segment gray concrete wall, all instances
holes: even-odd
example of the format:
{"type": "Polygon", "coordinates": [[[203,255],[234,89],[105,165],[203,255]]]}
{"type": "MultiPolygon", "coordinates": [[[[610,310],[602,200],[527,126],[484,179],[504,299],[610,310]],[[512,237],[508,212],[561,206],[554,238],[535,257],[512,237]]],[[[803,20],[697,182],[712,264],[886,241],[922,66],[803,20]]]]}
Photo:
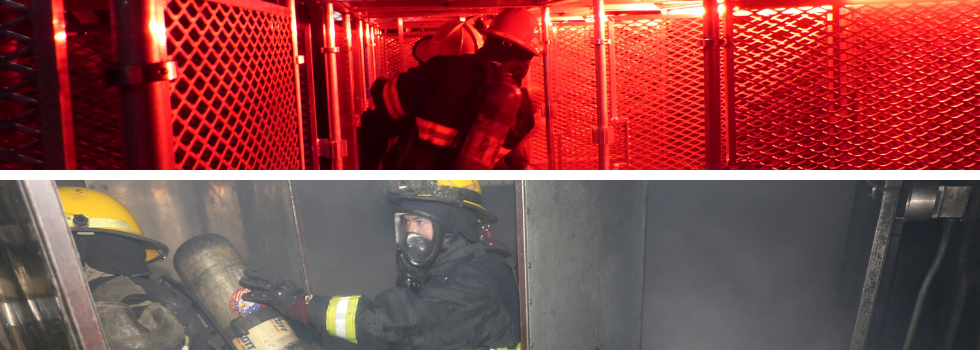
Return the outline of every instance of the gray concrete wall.
{"type": "Polygon", "coordinates": [[[731,350],[798,349],[836,349],[839,343],[839,328],[833,327],[836,294],[856,184],[852,181],[691,181],[650,181],[648,194],[646,256],[644,275],[643,324],[643,349],[727,349],[731,350]]]}

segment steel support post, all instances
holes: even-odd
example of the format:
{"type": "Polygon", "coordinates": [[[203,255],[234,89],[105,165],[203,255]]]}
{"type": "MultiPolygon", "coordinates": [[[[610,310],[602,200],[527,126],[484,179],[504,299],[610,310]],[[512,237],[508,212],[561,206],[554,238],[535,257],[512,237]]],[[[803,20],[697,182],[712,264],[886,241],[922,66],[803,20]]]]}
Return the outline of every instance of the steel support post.
{"type": "Polygon", "coordinates": [[[361,94],[358,98],[362,99],[362,108],[359,113],[371,108],[370,88],[371,82],[368,78],[367,48],[366,29],[364,21],[359,18],[358,23],[359,48],[360,56],[359,64],[361,65],[361,76],[357,77],[359,78],[363,87],[361,94]]]}
{"type": "Polygon", "coordinates": [[[71,170],[76,168],[70,88],[68,69],[67,49],[63,0],[51,0],[49,1],[36,1],[29,3],[33,11],[33,37],[34,41],[35,73],[39,98],[38,108],[41,121],[41,139],[44,158],[44,168],[51,170],[71,170]]]}
{"type": "Polygon", "coordinates": [[[344,164],[343,159],[346,153],[346,145],[342,137],[342,127],[340,106],[338,74],[337,65],[337,54],[339,49],[336,45],[336,34],[335,25],[333,19],[333,2],[327,2],[325,7],[324,22],[328,29],[327,41],[327,57],[329,88],[329,102],[330,138],[333,170],[344,170],[344,164]]]}
{"type": "Polygon", "coordinates": [[[345,31],[346,47],[345,54],[347,63],[349,90],[347,101],[349,107],[345,112],[347,116],[344,124],[345,128],[344,137],[349,146],[348,153],[345,164],[345,168],[350,169],[358,169],[358,159],[356,130],[358,123],[358,118],[356,104],[356,96],[359,95],[357,80],[355,76],[354,49],[352,34],[351,17],[349,12],[343,15],[343,20],[345,31]]]}
{"type": "Polygon", "coordinates": [[[606,64],[606,48],[608,45],[608,41],[605,37],[605,30],[604,26],[606,21],[604,11],[604,0],[594,0],[593,13],[594,21],[596,83],[597,120],[598,124],[594,138],[598,144],[598,166],[600,170],[605,170],[610,169],[609,151],[608,146],[611,142],[612,129],[609,126],[607,99],[606,64]]]}
{"type": "Polygon", "coordinates": [[[406,71],[408,66],[407,59],[407,55],[409,55],[405,53],[405,40],[404,36],[405,32],[404,25],[404,21],[402,17],[397,17],[398,48],[400,71],[406,71]]]}
{"type": "Polygon", "coordinates": [[[735,54],[734,29],[734,7],[729,1],[726,6],[724,25],[725,29],[725,55],[726,91],[725,95],[727,124],[726,122],[727,140],[727,169],[734,169],[737,165],[737,144],[736,97],[735,54]]]}
{"type": "Polygon", "coordinates": [[[374,83],[377,78],[376,54],[375,49],[376,45],[376,41],[377,29],[372,26],[368,23],[368,30],[370,34],[368,37],[368,72],[367,70],[369,83],[368,92],[370,95],[370,86],[374,83]]]}
{"type": "MultiPolygon", "coordinates": [[[[305,170],[304,154],[305,150],[304,144],[303,125],[302,98],[303,100],[300,77],[300,69],[306,68],[301,66],[299,60],[300,55],[298,43],[298,29],[296,15],[296,7],[295,0],[289,0],[288,5],[291,17],[291,36],[295,82],[297,117],[297,130],[299,142],[299,157],[300,169],[305,170]]],[[[307,40],[310,35],[306,35],[307,40]]],[[[309,48],[308,44],[304,47],[309,48]]]]}
{"type": "Polygon", "coordinates": [[[704,67],[705,129],[705,169],[721,169],[721,154],[720,142],[721,136],[720,123],[721,119],[720,112],[720,79],[719,34],[720,28],[719,23],[718,0],[704,0],[703,4],[705,11],[703,22],[704,33],[703,48],[705,63],[704,67]]]}
{"type": "Polygon", "coordinates": [[[902,181],[886,181],[883,193],[882,202],[875,231],[865,279],[863,286],[855,325],[849,350],[863,350],[866,344],[875,302],[889,244],[889,240],[896,223],[896,214],[899,203],[899,198],[902,186],[902,181]]]}
{"type": "Polygon", "coordinates": [[[526,189],[527,181],[515,181],[517,237],[517,261],[519,297],[520,302],[521,340],[522,348],[530,349],[534,346],[530,341],[529,325],[530,321],[529,304],[531,301],[528,297],[528,271],[531,267],[527,261],[526,256],[527,240],[526,223],[527,221],[525,208],[526,202],[526,189]]]}
{"type": "Polygon", "coordinates": [[[166,49],[167,31],[165,25],[165,2],[160,0],[133,1],[127,0],[113,0],[111,4],[114,21],[115,48],[117,60],[113,69],[117,72],[121,103],[125,160],[128,169],[175,169],[174,140],[172,133],[173,113],[170,104],[171,84],[168,80],[176,76],[175,65],[168,65],[166,49]]]}
{"type": "Polygon", "coordinates": [[[544,76],[543,80],[544,94],[545,99],[544,104],[544,115],[546,122],[547,153],[549,170],[557,170],[554,133],[553,102],[553,94],[551,80],[552,73],[551,70],[553,68],[551,60],[551,46],[553,38],[550,14],[550,7],[544,5],[541,9],[542,13],[542,23],[544,27],[543,33],[544,51],[542,54],[544,76]]]}
{"type": "Polygon", "coordinates": [[[301,68],[306,70],[306,75],[307,97],[306,95],[308,114],[308,120],[311,146],[312,170],[320,170],[320,148],[317,144],[319,137],[319,133],[317,121],[317,111],[315,75],[315,63],[313,51],[311,24],[304,24],[300,30],[304,32],[304,49],[305,62],[301,68]]]}
{"type": "Polygon", "coordinates": [[[81,350],[108,350],[106,345],[90,290],[83,274],[83,268],[79,260],[73,239],[65,219],[54,181],[20,181],[29,208],[34,216],[34,224],[37,230],[39,240],[46,254],[46,258],[51,266],[52,277],[68,316],[67,320],[76,334],[81,350]]]}

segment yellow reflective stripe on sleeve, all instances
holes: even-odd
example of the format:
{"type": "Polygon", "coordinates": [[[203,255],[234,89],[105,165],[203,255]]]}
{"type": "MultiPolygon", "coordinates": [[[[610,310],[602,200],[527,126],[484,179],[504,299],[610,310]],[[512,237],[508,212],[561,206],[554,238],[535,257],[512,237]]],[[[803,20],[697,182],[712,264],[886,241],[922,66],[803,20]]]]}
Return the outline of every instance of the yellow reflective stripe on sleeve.
{"type": "Polygon", "coordinates": [[[360,296],[352,296],[348,301],[345,324],[346,324],[347,334],[346,339],[351,342],[357,344],[356,333],[356,329],[355,320],[356,312],[359,299],[360,296]]]}
{"type": "Polygon", "coordinates": [[[396,120],[403,120],[407,114],[404,110],[400,102],[399,95],[398,97],[397,83],[399,75],[395,75],[392,79],[385,83],[383,90],[383,99],[386,107],[391,116],[396,120]]]}
{"type": "Polygon", "coordinates": [[[430,142],[437,146],[449,146],[455,138],[459,131],[458,130],[441,124],[424,119],[420,117],[416,117],[416,124],[417,126],[419,139],[430,142]]]}
{"type": "Polygon", "coordinates": [[[345,339],[356,344],[356,337],[355,318],[358,301],[361,296],[357,296],[341,297],[334,297],[330,299],[326,313],[326,327],[328,334],[345,339]]]}

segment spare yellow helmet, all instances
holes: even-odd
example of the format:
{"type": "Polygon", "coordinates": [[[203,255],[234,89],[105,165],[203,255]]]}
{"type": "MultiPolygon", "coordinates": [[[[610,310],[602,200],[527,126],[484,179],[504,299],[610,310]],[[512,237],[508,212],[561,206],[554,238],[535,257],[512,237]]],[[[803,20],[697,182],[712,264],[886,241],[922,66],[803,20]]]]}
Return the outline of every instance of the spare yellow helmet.
{"type": "Polygon", "coordinates": [[[170,249],[163,243],[144,236],[137,222],[129,210],[114,198],[102,192],[86,188],[74,187],[58,187],[61,202],[67,222],[72,232],[76,234],[88,232],[114,235],[139,241],[146,249],[146,262],[152,262],[165,259],[170,249]]]}
{"type": "Polygon", "coordinates": [[[412,200],[435,201],[450,205],[467,209],[475,213],[482,223],[489,224],[497,222],[497,218],[483,206],[482,191],[479,182],[475,180],[398,180],[389,182],[385,192],[390,201],[398,203],[402,200],[412,200]]]}

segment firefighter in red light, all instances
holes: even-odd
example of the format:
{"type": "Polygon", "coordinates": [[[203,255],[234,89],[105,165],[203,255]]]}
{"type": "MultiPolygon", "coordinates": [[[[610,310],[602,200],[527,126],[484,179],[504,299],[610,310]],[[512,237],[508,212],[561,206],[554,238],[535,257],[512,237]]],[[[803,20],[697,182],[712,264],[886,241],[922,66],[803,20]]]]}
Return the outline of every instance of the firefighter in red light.
{"type": "Polygon", "coordinates": [[[448,31],[440,30],[427,45],[430,53],[440,52],[421,65],[389,79],[380,79],[371,87],[376,109],[364,113],[360,134],[363,169],[392,169],[487,169],[498,168],[523,169],[527,164],[526,157],[507,156],[534,127],[533,111],[527,91],[519,88],[534,56],[540,55],[538,40],[539,30],[536,18],[528,10],[512,8],[504,10],[495,17],[489,28],[475,28],[487,36],[484,45],[473,54],[449,55],[445,52],[448,35],[459,33],[464,40],[476,37],[471,29],[479,25],[464,23],[448,31]]]}

